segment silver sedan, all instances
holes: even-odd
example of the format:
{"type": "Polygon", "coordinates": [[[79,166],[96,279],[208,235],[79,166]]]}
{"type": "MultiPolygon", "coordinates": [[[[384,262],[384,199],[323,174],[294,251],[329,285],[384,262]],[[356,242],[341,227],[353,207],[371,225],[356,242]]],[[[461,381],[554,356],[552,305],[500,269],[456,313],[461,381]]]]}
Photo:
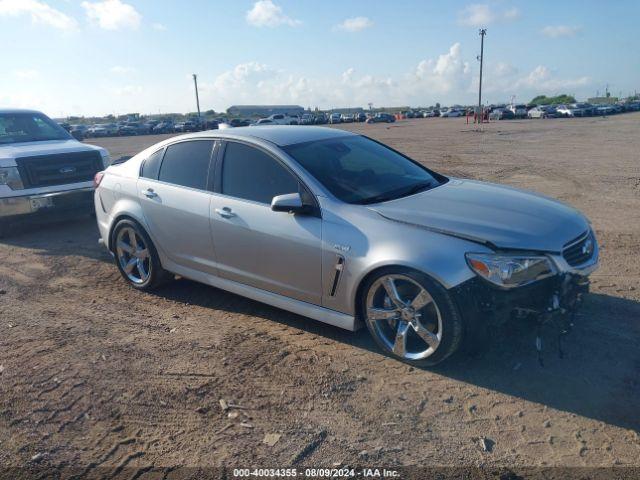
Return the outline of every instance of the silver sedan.
{"type": "Polygon", "coordinates": [[[486,328],[515,315],[532,315],[544,320],[553,315],[565,315],[576,307],[588,284],[587,277],[598,265],[598,247],[588,220],[573,208],[545,197],[503,186],[446,177],[369,138],[341,130],[317,127],[264,126],[212,131],[174,137],[150,147],[127,161],[96,175],[95,209],[102,243],[110,250],[123,277],[133,288],[150,291],[179,275],[351,331],[365,325],[383,351],[401,360],[423,366],[431,366],[449,357],[465,343],[479,343],[486,328]]]}

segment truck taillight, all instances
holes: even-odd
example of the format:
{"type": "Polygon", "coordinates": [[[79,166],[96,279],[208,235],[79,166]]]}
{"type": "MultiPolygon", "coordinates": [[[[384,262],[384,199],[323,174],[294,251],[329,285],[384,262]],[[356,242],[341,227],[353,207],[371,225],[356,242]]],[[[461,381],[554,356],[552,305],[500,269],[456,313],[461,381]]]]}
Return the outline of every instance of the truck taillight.
{"type": "Polygon", "coordinates": [[[102,171],[96,173],[93,180],[93,184],[94,188],[98,188],[104,176],[104,172],[102,171]]]}

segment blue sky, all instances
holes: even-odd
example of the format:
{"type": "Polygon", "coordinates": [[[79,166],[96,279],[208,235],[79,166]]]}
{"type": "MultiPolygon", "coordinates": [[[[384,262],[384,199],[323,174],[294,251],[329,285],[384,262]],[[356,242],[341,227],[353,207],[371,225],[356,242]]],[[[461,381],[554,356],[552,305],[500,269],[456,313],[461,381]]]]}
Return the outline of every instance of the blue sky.
{"type": "Polygon", "coordinates": [[[637,35],[640,2],[635,0],[610,2],[586,1],[490,1],[486,2],[405,0],[386,1],[364,0],[186,0],[181,2],[156,0],[0,0],[0,30],[4,45],[0,75],[0,106],[35,107],[53,116],[194,111],[192,72],[199,75],[202,109],[222,110],[235,103],[292,103],[310,107],[412,105],[471,103],[477,101],[479,26],[486,26],[484,96],[486,102],[527,101],[537,94],[570,93],[585,99],[608,86],[614,96],[640,89],[640,66],[637,35]]]}

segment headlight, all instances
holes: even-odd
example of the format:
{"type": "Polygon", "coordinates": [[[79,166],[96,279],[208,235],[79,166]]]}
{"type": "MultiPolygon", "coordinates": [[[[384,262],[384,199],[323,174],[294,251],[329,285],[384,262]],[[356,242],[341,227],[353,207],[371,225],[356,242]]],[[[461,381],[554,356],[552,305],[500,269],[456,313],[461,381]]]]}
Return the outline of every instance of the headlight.
{"type": "Polygon", "coordinates": [[[6,185],[13,190],[20,190],[24,188],[24,186],[19,173],[17,167],[0,167],[0,185],[6,185]]]}
{"type": "Polygon", "coordinates": [[[557,273],[555,266],[549,258],[545,256],[535,256],[512,254],[468,253],[466,255],[467,263],[473,271],[483,278],[494,284],[504,288],[512,288],[522,286],[551,276],[557,273]]]}

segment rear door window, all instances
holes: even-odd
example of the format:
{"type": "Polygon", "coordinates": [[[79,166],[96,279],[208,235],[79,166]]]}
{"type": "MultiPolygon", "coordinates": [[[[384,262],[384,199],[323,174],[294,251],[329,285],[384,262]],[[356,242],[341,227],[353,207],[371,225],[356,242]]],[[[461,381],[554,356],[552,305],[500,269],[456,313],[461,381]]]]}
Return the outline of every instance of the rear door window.
{"type": "Polygon", "coordinates": [[[160,181],[202,190],[206,190],[212,153],[214,142],[213,140],[193,140],[179,143],[168,146],[164,155],[160,169],[159,176],[160,181]]]}

